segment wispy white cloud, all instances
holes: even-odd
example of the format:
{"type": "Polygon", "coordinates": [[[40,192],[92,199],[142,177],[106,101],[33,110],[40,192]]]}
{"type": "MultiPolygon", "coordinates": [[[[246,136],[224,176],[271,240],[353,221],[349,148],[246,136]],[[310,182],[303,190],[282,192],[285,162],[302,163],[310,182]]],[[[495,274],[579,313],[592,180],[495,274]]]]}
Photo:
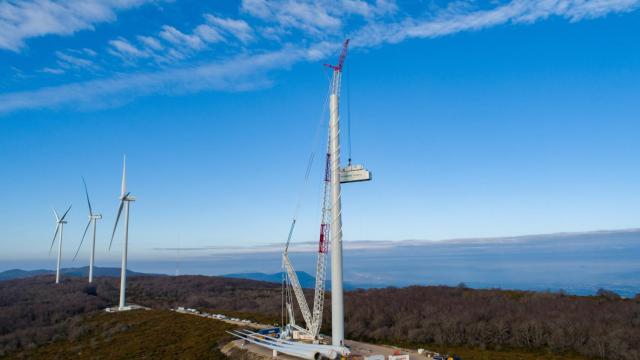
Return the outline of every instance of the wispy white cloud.
{"type": "Polygon", "coordinates": [[[195,34],[208,43],[214,43],[219,42],[224,40],[224,38],[219,31],[210,26],[205,24],[201,24],[194,30],[194,34],[195,34]]]}
{"type": "Polygon", "coordinates": [[[160,30],[155,36],[143,35],[136,36],[137,44],[122,37],[109,41],[110,48],[109,52],[131,65],[135,64],[137,59],[152,59],[157,63],[167,64],[186,59],[208,49],[211,44],[226,42],[225,34],[236,38],[245,43],[253,39],[253,31],[249,24],[242,20],[218,17],[208,14],[204,14],[205,22],[197,26],[191,32],[184,32],[170,25],[163,25],[160,30]]]}
{"type": "Polygon", "coordinates": [[[292,44],[283,46],[280,50],[266,52],[261,49],[261,42],[253,41],[254,49],[227,47],[227,51],[242,55],[232,55],[226,60],[218,60],[196,66],[184,66],[117,76],[112,78],[0,95],[0,114],[22,109],[58,107],[70,104],[88,106],[110,105],[144,95],[185,93],[206,90],[235,91],[269,85],[268,72],[290,66],[297,62],[320,60],[338,50],[344,31],[352,34],[352,46],[366,48],[413,38],[432,38],[468,31],[476,31],[495,26],[511,24],[528,24],[552,17],[560,17],[572,22],[636,10],[640,5],[640,0],[515,0],[500,3],[489,8],[476,6],[467,2],[455,4],[419,17],[412,17],[400,14],[394,2],[386,1],[366,2],[359,0],[342,0],[336,9],[314,12],[321,2],[284,0],[243,0],[242,9],[244,16],[257,17],[260,24],[251,27],[249,21],[221,18],[213,15],[205,16],[205,22],[190,31],[184,32],[166,24],[155,36],[138,36],[136,42],[119,38],[110,42],[110,48],[119,54],[168,62],[184,59],[207,48],[211,44],[224,41],[227,45],[231,40],[224,37],[232,35],[241,42],[250,40],[249,35],[254,37],[265,36],[252,29],[273,28],[276,40],[292,28],[306,32],[307,37],[293,36],[292,44]],[[344,17],[359,16],[358,27],[344,28],[344,17]],[[335,29],[336,35],[316,35],[320,30],[335,29]],[[313,46],[302,45],[313,42],[313,46]],[[111,103],[103,104],[107,98],[111,103]]]}
{"type": "Polygon", "coordinates": [[[111,48],[110,50],[112,54],[122,57],[126,59],[133,58],[145,58],[150,56],[149,53],[139,49],[121,37],[120,39],[117,39],[109,41],[111,48]]]}
{"type": "Polygon", "coordinates": [[[218,29],[222,31],[227,32],[231,34],[243,42],[247,42],[253,39],[253,31],[247,22],[243,20],[226,18],[221,18],[210,14],[206,14],[205,18],[209,23],[213,25],[218,29]]]}
{"type": "Polygon", "coordinates": [[[274,22],[284,29],[298,29],[312,35],[321,36],[331,35],[342,29],[345,19],[352,15],[358,15],[369,20],[397,11],[397,6],[393,0],[378,0],[374,2],[369,2],[362,0],[342,0],[338,1],[332,0],[242,0],[241,10],[245,13],[268,22],[274,22]]]}
{"type": "Polygon", "coordinates": [[[374,46],[384,43],[396,43],[411,38],[432,38],[449,35],[465,31],[474,31],[505,24],[514,24],[533,23],[554,16],[563,17],[573,22],[588,18],[594,18],[604,16],[611,13],[627,12],[635,10],[640,6],[640,0],[514,0],[491,9],[470,11],[461,11],[455,7],[438,13],[435,17],[423,19],[407,18],[400,22],[391,24],[381,23],[369,24],[355,32],[353,45],[363,47],[374,46]]]}
{"type": "Polygon", "coordinates": [[[155,38],[148,36],[138,36],[137,39],[146,47],[153,50],[163,50],[164,48],[160,42],[155,38]]]}
{"type": "Polygon", "coordinates": [[[62,69],[58,68],[52,68],[46,67],[42,69],[41,68],[41,72],[55,75],[60,75],[65,73],[66,72],[62,69]]]}
{"type": "Polygon", "coordinates": [[[92,29],[96,23],[116,20],[116,11],[138,6],[156,0],[22,0],[18,1],[0,1],[0,48],[12,51],[18,51],[24,47],[26,39],[48,35],[69,35],[81,30],[92,29]]]}
{"type": "Polygon", "coordinates": [[[93,65],[92,61],[73,56],[57,50],[56,55],[60,60],[66,64],[77,67],[88,67],[93,65]]]}
{"type": "Polygon", "coordinates": [[[93,57],[97,56],[97,53],[96,52],[92,50],[87,48],[83,48],[82,51],[86,54],[93,57]]]}
{"type": "Polygon", "coordinates": [[[0,114],[27,108],[52,108],[70,105],[77,107],[105,107],[117,105],[137,97],[153,94],[181,94],[207,90],[232,91],[243,91],[267,86],[271,84],[266,75],[268,71],[285,68],[297,62],[312,60],[327,55],[326,50],[334,48],[328,44],[323,43],[307,48],[286,47],[281,50],[252,55],[240,55],[225,61],[216,61],[201,65],[160,71],[124,75],[108,79],[95,80],[14,93],[0,95],[0,114]]]}
{"type": "Polygon", "coordinates": [[[329,8],[321,5],[321,3],[313,1],[294,1],[260,0],[243,0],[242,5],[242,11],[263,20],[270,21],[276,20],[281,26],[288,28],[297,28],[315,34],[319,34],[325,32],[334,32],[340,29],[342,23],[340,19],[329,12],[329,8]]]}
{"type": "Polygon", "coordinates": [[[175,28],[171,26],[165,25],[159,35],[162,38],[175,46],[184,46],[196,50],[202,49],[205,45],[203,39],[196,35],[190,34],[186,34],[175,28]]]}
{"type": "Polygon", "coordinates": [[[93,70],[98,68],[98,67],[93,60],[86,58],[86,56],[92,56],[84,50],[79,50],[69,49],[65,51],[56,51],[57,65],[61,68],[66,70],[73,69],[93,70]]]}

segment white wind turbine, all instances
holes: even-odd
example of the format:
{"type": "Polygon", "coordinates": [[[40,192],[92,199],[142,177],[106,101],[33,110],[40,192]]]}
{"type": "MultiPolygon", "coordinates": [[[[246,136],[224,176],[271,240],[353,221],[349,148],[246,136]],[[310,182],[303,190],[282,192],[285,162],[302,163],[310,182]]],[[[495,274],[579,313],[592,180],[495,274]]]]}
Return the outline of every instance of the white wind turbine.
{"type": "Polygon", "coordinates": [[[58,232],[60,235],[58,245],[58,250],[56,270],[56,284],[58,284],[60,280],[61,255],[62,251],[63,228],[66,223],[65,219],[67,215],[71,208],[71,204],[61,218],[55,209],[53,210],[56,220],[56,227],[53,239],[50,248],[49,255],[51,255],[52,249],[54,245],[58,232]]]}
{"type": "Polygon", "coordinates": [[[129,210],[129,203],[135,201],[135,197],[130,195],[130,192],[126,192],[126,155],[123,161],[123,171],[121,188],[120,203],[115,222],[109,247],[110,251],[113,242],[119,219],[124,207],[125,214],[124,233],[124,240],[122,258],[121,273],[120,296],[118,310],[126,310],[126,278],[127,262],[128,240],[129,210]]]}
{"type": "Polygon", "coordinates": [[[90,201],[87,186],[84,177],[82,178],[85,190],[86,199],[88,204],[89,216],[88,215],[89,220],[86,227],[84,232],[79,246],[74,256],[74,262],[82,246],[83,241],[90,226],[93,222],[93,235],[92,246],[90,255],[89,272],[89,283],[93,283],[93,272],[95,252],[96,234],[96,227],[98,219],[102,219],[102,215],[98,213],[93,213],[92,207],[90,201]]]}

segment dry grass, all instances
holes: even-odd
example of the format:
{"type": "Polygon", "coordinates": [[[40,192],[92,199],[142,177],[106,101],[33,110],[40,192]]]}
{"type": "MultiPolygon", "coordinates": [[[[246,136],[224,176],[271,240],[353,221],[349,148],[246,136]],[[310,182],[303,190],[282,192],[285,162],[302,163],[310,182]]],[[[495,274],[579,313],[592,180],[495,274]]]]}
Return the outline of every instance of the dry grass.
{"type": "Polygon", "coordinates": [[[425,347],[431,350],[437,351],[446,354],[454,354],[465,360],[547,360],[584,360],[588,358],[582,356],[565,354],[561,355],[551,353],[543,352],[538,353],[513,350],[504,351],[492,350],[472,349],[460,347],[425,347]]]}
{"type": "Polygon", "coordinates": [[[21,353],[12,358],[35,359],[70,359],[77,358],[106,359],[224,359],[225,357],[218,349],[220,344],[230,339],[226,331],[235,327],[224,322],[161,310],[141,310],[114,314],[100,313],[86,318],[86,323],[78,325],[77,331],[81,333],[75,340],[62,340],[21,353]]]}

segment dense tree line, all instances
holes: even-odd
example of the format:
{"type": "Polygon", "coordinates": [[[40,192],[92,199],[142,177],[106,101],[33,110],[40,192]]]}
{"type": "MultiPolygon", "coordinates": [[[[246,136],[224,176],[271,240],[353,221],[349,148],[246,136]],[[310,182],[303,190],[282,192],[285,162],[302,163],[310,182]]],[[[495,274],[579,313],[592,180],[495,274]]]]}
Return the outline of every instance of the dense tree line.
{"type": "Polygon", "coordinates": [[[596,358],[640,360],[640,303],[636,300],[625,300],[610,296],[580,297],[554,293],[542,293],[493,290],[474,290],[462,288],[438,287],[409,287],[400,289],[392,288],[351,292],[346,294],[345,301],[346,329],[348,337],[358,339],[382,342],[392,341],[417,344],[458,345],[494,349],[514,348],[536,350],[544,349],[559,353],[572,352],[596,358]]]}
{"type": "MultiPolygon", "coordinates": [[[[580,297],[563,294],[494,290],[473,290],[462,287],[417,287],[358,290],[345,293],[346,334],[348,338],[385,343],[466,346],[494,349],[514,348],[561,353],[572,352],[595,358],[622,359],[640,359],[640,299],[622,299],[605,290],[593,297],[580,297]]],[[[98,278],[94,288],[88,288],[84,279],[66,279],[62,285],[56,287],[51,276],[0,282],[0,353],[33,347],[60,338],[75,336],[81,315],[117,304],[118,280],[114,278],[98,278]]],[[[134,277],[129,280],[128,297],[130,302],[161,309],[182,306],[228,311],[258,313],[273,319],[280,319],[281,299],[280,285],[247,280],[197,276],[174,277],[134,277]]],[[[330,332],[330,297],[328,293],[323,332],[330,332]]],[[[312,294],[308,292],[308,302],[312,294]]]]}

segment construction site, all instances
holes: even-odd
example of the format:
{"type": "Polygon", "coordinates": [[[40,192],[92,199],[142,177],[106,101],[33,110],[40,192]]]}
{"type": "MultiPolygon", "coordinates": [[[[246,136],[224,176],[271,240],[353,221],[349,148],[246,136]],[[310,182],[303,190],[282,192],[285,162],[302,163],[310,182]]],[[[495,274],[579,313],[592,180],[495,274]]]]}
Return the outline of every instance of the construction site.
{"type": "MultiPolygon", "coordinates": [[[[323,195],[317,252],[313,303],[309,305],[288,252],[295,230],[297,214],[294,214],[282,254],[283,277],[282,288],[282,327],[268,328],[261,327],[248,328],[229,332],[238,339],[232,342],[224,349],[228,355],[234,349],[252,354],[259,358],[304,359],[324,359],[359,358],[375,360],[442,359],[446,358],[439,354],[419,349],[415,351],[369,344],[347,340],[344,336],[344,327],[342,217],[341,185],[351,183],[357,183],[372,180],[372,174],[362,165],[352,164],[351,153],[346,167],[341,167],[340,124],[340,104],[341,82],[349,47],[349,38],[344,43],[336,65],[324,64],[333,71],[327,98],[329,114],[323,184],[323,195]],[[331,273],[331,337],[320,334],[322,325],[327,277],[327,273],[331,273]],[[302,321],[296,321],[296,312],[302,315],[302,321]],[[331,266],[327,268],[327,258],[330,254],[331,266]]],[[[306,172],[306,181],[315,156],[312,152],[306,172]]]]}
{"type": "MultiPolygon", "coordinates": [[[[231,358],[280,359],[293,359],[308,358],[303,354],[295,354],[291,349],[287,350],[282,344],[293,344],[294,342],[288,342],[280,341],[281,329],[269,324],[263,324],[248,320],[232,317],[217,313],[210,313],[192,308],[179,307],[171,310],[176,312],[224,322],[233,325],[241,327],[245,330],[234,331],[238,336],[251,338],[253,340],[240,339],[234,340],[225,345],[220,351],[231,358]]],[[[443,355],[426,349],[409,349],[397,347],[372,344],[350,340],[344,340],[345,347],[349,349],[349,354],[342,357],[351,359],[388,360],[459,360],[456,356],[443,355]]],[[[342,358],[337,354],[319,351],[311,358],[342,358]]],[[[317,345],[328,345],[331,341],[326,336],[319,335],[317,345]]],[[[314,344],[309,337],[307,341],[300,340],[299,344],[314,344]]]]}

